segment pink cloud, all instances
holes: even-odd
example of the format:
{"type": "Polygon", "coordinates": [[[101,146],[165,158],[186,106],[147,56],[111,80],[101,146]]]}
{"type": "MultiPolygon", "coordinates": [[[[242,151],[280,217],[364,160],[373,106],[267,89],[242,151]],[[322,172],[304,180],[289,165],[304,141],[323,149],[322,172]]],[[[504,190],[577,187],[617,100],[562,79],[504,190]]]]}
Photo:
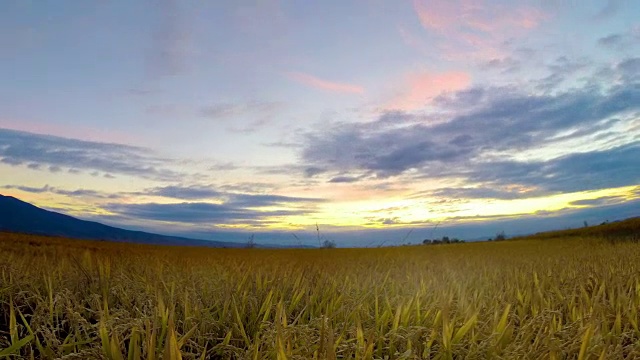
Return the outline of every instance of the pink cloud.
{"type": "Polygon", "coordinates": [[[409,74],[405,77],[400,94],[390,101],[385,107],[389,109],[411,111],[425,106],[434,98],[444,92],[450,92],[460,90],[469,86],[471,80],[470,75],[465,72],[459,71],[452,71],[443,73],[436,73],[426,72],[409,74]]]}
{"type": "Polygon", "coordinates": [[[424,28],[436,30],[450,30],[454,28],[465,28],[483,32],[495,32],[509,28],[515,29],[519,28],[530,29],[537,26],[549,16],[541,10],[530,6],[512,7],[473,0],[414,0],[413,5],[420,21],[424,28]]]}
{"type": "Polygon", "coordinates": [[[504,56],[501,46],[509,38],[521,36],[535,28],[551,16],[540,9],[528,6],[500,5],[491,2],[472,0],[413,0],[414,9],[423,27],[427,30],[439,34],[443,39],[442,43],[438,45],[448,58],[462,59],[477,58],[483,59],[504,56]]]}
{"type": "Polygon", "coordinates": [[[299,72],[288,72],[286,75],[291,79],[307,86],[327,91],[341,93],[348,93],[361,94],[365,92],[364,88],[358,85],[346,83],[332,81],[321,79],[311,75],[299,72]]]}

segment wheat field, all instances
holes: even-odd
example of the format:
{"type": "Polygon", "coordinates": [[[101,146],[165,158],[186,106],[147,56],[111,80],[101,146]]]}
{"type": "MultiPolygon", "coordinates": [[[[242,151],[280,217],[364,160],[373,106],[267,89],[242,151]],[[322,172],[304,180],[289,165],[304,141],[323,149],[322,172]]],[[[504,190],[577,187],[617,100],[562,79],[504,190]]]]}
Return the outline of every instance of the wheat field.
{"type": "Polygon", "coordinates": [[[366,249],[206,249],[148,246],[72,240],[0,233],[0,358],[23,359],[439,359],[640,359],[640,244],[636,241],[611,241],[596,235],[529,239],[511,241],[366,249]]]}

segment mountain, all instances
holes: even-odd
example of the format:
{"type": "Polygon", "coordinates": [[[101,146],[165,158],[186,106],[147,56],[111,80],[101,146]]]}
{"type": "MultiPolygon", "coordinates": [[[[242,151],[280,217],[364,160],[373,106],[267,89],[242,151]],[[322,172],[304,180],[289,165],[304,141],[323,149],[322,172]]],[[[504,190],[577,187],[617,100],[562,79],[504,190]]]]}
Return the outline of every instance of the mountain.
{"type": "Polygon", "coordinates": [[[14,232],[32,234],[94,240],[101,240],[147,244],[162,245],[191,246],[220,247],[242,247],[244,244],[201,240],[162,235],[138,231],[127,230],[110,226],[95,222],[82,220],[66,215],[42,209],[33,205],[10,196],[0,195],[0,231],[14,232]]]}

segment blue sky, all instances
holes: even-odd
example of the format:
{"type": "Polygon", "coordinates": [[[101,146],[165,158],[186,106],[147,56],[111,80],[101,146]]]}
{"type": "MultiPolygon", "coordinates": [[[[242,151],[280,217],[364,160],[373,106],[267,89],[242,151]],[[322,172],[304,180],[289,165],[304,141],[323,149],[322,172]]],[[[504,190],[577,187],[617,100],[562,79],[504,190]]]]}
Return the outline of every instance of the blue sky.
{"type": "Polygon", "coordinates": [[[291,232],[312,239],[317,224],[339,241],[352,245],[367,245],[365,238],[397,237],[413,229],[411,241],[429,235],[434,226],[466,238],[479,238],[506,228],[513,233],[533,232],[536,222],[542,229],[582,225],[582,218],[597,222],[629,216],[640,197],[640,24],[640,3],[633,1],[483,1],[457,0],[289,2],[291,1],[161,1],[58,2],[6,1],[0,4],[0,112],[0,192],[56,211],[124,227],[207,238],[239,239],[256,232],[267,242],[291,241],[291,232]]]}

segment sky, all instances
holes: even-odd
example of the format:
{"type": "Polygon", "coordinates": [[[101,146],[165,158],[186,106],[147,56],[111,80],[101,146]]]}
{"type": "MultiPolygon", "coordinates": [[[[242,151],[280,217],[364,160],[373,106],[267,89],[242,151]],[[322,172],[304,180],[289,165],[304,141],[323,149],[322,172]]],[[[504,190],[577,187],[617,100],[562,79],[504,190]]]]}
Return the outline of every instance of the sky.
{"type": "Polygon", "coordinates": [[[503,231],[513,235],[611,221],[640,214],[640,7],[639,1],[353,0],[310,2],[269,0],[243,1],[39,1],[9,0],[0,2],[0,192],[51,210],[124,228],[218,240],[241,241],[254,233],[257,243],[317,244],[318,234],[342,246],[368,246],[421,241],[424,237],[455,236],[475,240],[503,231]]]}

